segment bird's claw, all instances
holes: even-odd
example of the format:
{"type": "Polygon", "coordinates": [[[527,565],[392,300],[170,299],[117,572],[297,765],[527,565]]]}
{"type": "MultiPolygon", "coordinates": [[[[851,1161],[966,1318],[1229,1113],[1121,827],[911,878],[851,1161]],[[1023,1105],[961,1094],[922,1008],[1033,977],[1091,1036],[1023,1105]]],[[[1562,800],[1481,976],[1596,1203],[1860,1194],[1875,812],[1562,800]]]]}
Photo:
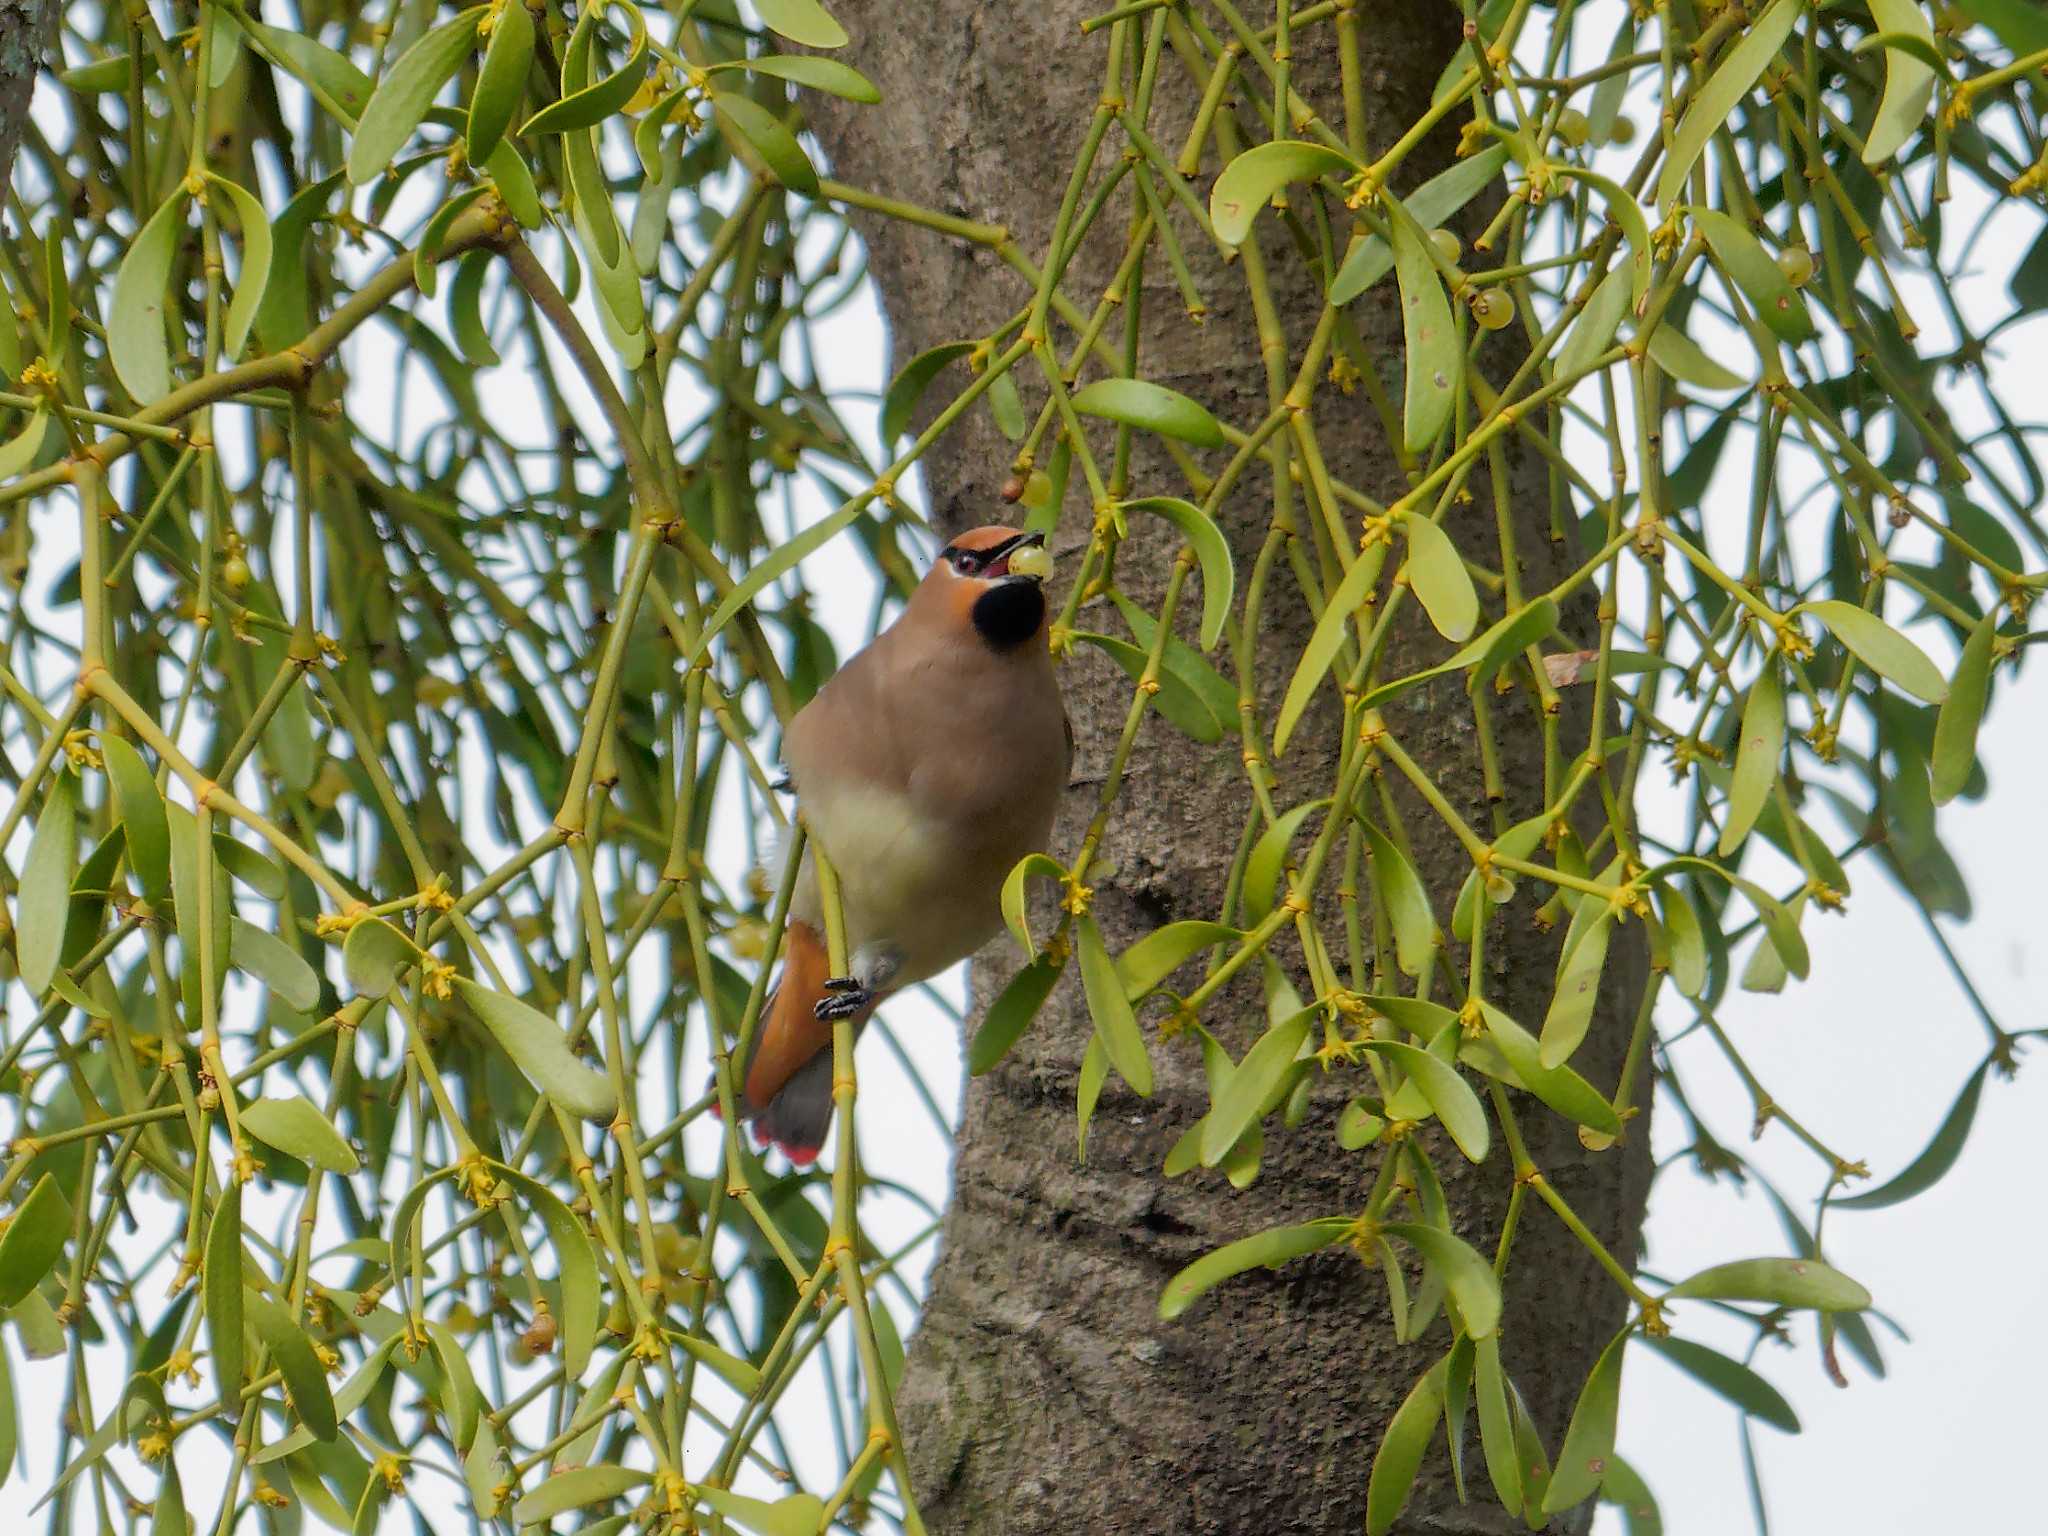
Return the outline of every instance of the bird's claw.
{"type": "Polygon", "coordinates": [[[814,1005],[814,1016],[823,1022],[855,1016],[867,1009],[873,1002],[873,994],[861,981],[852,977],[827,978],[823,985],[828,995],[814,1005]]]}

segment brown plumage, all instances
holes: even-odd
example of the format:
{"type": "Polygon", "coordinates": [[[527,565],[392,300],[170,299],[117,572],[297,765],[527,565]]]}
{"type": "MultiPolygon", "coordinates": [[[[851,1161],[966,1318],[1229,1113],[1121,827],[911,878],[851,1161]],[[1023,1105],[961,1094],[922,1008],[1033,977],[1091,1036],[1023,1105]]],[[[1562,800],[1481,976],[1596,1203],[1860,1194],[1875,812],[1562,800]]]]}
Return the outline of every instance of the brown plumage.
{"type": "Polygon", "coordinates": [[[879,1001],[970,954],[1000,929],[1001,884],[1018,859],[1045,847],[1070,763],[1071,743],[1047,644],[1047,609],[1038,554],[1028,575],[1009,570],[1010,557],[1043,541],[994,524],[964,533],[944,549],[898,619],[836,674],[790,723],[784,749],[805,824],[840,876],[851,978],[828,978],[821,902],[808,858],[793,899],[782,975],[763,1016],[745,1074],[742,1110],[759,1135],[802,1163],[816,1157],[831,1114],[831,1017],[848,1016],[862,1024],[879,1001]]]}

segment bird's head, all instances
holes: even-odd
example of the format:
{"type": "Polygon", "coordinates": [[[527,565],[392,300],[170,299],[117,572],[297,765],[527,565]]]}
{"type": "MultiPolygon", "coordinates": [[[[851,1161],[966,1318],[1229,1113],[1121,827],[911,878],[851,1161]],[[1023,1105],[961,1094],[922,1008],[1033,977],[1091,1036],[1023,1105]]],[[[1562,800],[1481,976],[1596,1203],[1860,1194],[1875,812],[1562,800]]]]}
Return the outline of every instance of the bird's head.
{"type": "Polygon", "coordinates": [[[930,604],[954,632],[970,630],[995,651],[1011,651],[1044,632],[1048,610],[1043,584],[1051,569],[1042,534],[1020,531],[1001,525],[987,525],[961,534],[942,549],[921,586],[919,600],[930,604]]]}

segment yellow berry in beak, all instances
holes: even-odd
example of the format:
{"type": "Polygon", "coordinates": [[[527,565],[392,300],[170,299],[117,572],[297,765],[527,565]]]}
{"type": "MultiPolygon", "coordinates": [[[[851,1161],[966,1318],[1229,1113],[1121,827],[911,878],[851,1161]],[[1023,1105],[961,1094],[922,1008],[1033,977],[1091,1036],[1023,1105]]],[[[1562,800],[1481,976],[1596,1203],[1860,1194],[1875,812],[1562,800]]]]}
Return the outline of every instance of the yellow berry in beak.
{"type": "Polygon", "coordinates": [[[1053,569],[1053,560],[1049,551],[1042,545],[1026,545],[1015,550],[1008,558],[1006,564],[1009,573],[1043,581],[1049,578],[1053,569]]]}

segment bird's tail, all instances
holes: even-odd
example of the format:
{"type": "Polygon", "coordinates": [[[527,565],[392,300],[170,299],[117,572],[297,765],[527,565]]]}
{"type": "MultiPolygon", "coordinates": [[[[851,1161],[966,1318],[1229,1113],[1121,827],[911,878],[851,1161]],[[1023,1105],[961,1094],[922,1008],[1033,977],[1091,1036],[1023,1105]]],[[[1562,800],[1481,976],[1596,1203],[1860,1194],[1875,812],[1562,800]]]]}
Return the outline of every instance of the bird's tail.
{"type": "MultiPolygon", "coordinates": [[[[823,936],[809,924],[791,921],[787,929],[783,971],[765,1007],[745,1066],[740,1103],[741,1116],[751,1123],[758,1142],[774,1144],[799,1166],[813,1162],[822,1148],[832,1112],[832,1025],[816,1017],[816,1005],[826,997],[829,966],[823,936]]],[[[854,1019],[856,1029],[865,1022],[865,1012],[854,1019]]]]}

